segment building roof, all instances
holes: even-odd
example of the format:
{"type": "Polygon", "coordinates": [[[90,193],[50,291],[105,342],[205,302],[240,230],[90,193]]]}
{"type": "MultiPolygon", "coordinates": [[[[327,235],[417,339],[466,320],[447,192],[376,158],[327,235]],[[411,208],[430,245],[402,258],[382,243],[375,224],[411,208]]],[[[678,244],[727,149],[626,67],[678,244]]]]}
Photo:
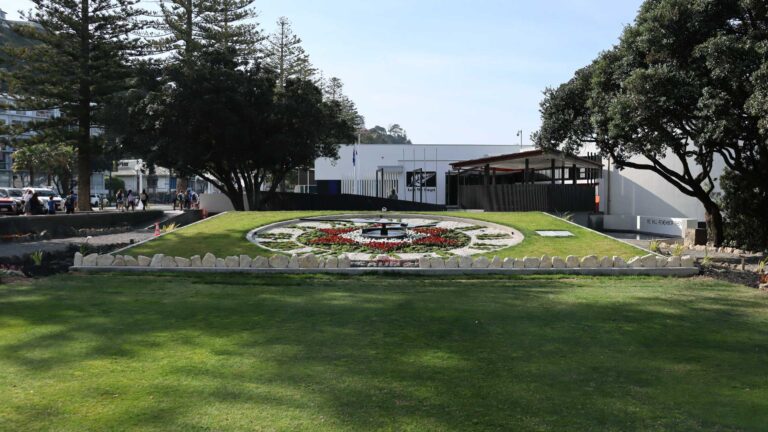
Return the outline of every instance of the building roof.
{"type": "Polygon", "coordinates": [[[578,168],[601,168],[602,164],[600,162],[572,155],[559,151],[554,151],[548,152],[540,149],[516,153],[482,158],[451,163],[452,168],[456,170],[483,170],[487,165],[491,170],[504,171],[518,171],[526,168],[526,159],[528,162],[528,168],[537,170],[551,168],[551,164],[553,159],[555,160],[555,166],[559,167],[563,166],[570,167],[574,165],[578,168]]]}

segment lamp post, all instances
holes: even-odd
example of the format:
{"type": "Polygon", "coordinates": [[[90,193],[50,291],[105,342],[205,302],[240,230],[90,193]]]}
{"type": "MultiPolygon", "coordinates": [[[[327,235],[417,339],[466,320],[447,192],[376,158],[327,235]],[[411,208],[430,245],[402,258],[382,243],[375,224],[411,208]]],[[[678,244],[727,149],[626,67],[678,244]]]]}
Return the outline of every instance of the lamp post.
{"type": "Polygon", "coordinates": [[[520,139],[520,150],[522,153],[523,143],[523,130],[518,130],[517,135],[520,139]]]}

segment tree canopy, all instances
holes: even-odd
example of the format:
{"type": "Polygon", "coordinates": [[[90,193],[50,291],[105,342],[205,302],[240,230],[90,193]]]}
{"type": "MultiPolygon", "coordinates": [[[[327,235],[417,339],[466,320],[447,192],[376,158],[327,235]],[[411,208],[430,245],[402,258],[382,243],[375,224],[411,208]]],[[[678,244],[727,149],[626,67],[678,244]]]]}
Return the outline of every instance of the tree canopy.
{"type": "Polygon", "coordinates": [[[705,207],[710,238],[718,246],[723,240],[723,224],[721,210],[713,194],[718,179],[712,176],[715,164],[719,159],[733,172],[746,174],[754,172],[766,156],[766,137],[763,81],[768,65],[768,9],[762,0],[691,1],[687,0],[647,0],[642,6],[634,24],[626,28],[618,45],[601,55],[590,65],[576,72],[570,81],[554,89],[547,89],[541,106],[542,128],[534,137],[538,147],[576,152],[587,143],[593,143],[620,168],[631,168],[652,171],[685,194],[697,198],[705,207]]]}

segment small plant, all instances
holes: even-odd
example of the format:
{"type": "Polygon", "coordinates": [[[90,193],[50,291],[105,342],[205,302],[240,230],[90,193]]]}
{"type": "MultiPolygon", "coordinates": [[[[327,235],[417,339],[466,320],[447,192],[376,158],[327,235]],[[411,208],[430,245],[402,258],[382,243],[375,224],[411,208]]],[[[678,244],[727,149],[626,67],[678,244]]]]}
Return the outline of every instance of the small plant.
{"type": "Polygon", "coordinates": [[[701,259],[701,267],[704,268],[710,268],[712,265],[712,258],[708,255],[707,255],[701,259]]]}
{"type": "Polygon", "coordinates": [[[566,212],[561,214],[561,218],[569,222],[573,222],[574,220],[574,214],[571,212],[566,212]]]}
{"type": "Polygon", "coordinates": [[[657,240],[651,240],[649,243],[649,249],[651,252],[658,253],[660,252],[660,242],[657,240]]]}
{"type": "Polygon", "coordinates": [[[672,255],[675,256],[682,256],[685,250],[685,247],[681,244],[677,243],[672,249],[672,255]]]}
{"type": "Polygon", "coordinates": [[[88,243],[92,238],[92,236],[88,236],[83,244],[80,245],[80,252],[82,255],[86,255],[87,253],[88,247],[88,243]]]}
{"type": "Polygon", "coordinates": [[[43,261],[44,253],[43,251],[37,251],[33,253],[30,256],[35,266],[41,266],[43,261]]]}
{"type": "Polygon", "coordinates": [[[768,267],[768,257],[766,257],[766,258],[758,262],[757,267],[757,271],[760,275],[765,273],[766,267],[768,267]]]}
{"type": "Polygon", "coordinates": [[[177,229],[178,229],[178,224],[174,223],[170,223],[172,224],[165,225],[162,229],[163,232],[166,233],[171,232],[177,229]]]}

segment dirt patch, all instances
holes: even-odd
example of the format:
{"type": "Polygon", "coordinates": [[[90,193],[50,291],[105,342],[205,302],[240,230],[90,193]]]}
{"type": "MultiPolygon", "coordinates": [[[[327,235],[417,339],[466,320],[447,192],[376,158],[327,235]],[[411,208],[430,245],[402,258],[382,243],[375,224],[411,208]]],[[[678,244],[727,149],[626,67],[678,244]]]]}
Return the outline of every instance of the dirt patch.
{"type": "Polygon", "coordinates": [[[715,264],[709,267],[702,269],[702,275],[715,279],[728,282],[747,286],[753,288],[758,288],[759,284],[759,279],[758,274],[752,271],[743,271],[732,266],[715,264]]]}

